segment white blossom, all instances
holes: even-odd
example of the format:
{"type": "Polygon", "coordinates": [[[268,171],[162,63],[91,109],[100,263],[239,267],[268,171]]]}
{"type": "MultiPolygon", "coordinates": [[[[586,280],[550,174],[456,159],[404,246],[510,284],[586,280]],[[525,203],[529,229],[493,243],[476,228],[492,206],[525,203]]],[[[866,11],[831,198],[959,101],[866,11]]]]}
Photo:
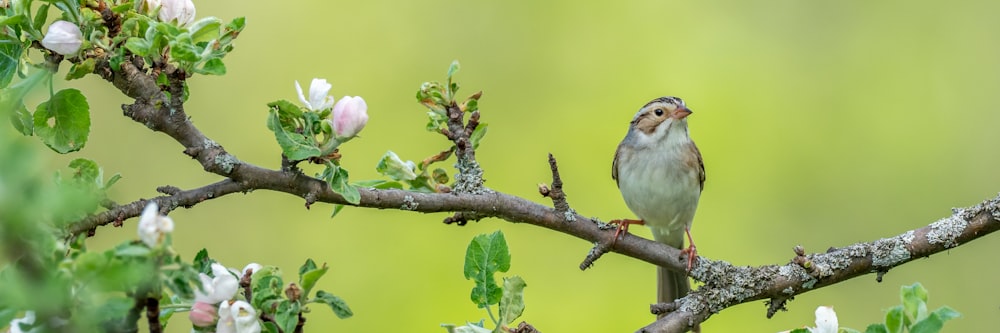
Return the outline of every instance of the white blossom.
{"type": "Polygon", "coordinates": [[[174,224],[171,218],[159,214],[158,205],[154,202],[150,202],[143,211],[138,224],[138,234],[143,243],[150,247],[154,247],[162,242],[168,233],[172,232],[174,228],[174,224]]]}
{"type": "Polygon", "coordinates": [[[31,333],[38,332],[40,328],[35,327],[28,331],[22,331],[21,324],[29,325],[33,325],[35,321],[35,315],[34,311],[26,311],[23,317],[14,319],[10,321],[9,326],[10,326],[9,331],[11,333],[31,333]]]}
{"type": "Polygon", "coordinates": [[[227,269],[222,265],[214,262],[211,267],[214,277],[210,277],[202,272],[199,276],[202,283],[202,290],[195,290],[195,301],[213,304],[225,303],[234,297],[237,291],[239,284],[239,280],[227,269]]]}
{"type": "Polygon", "coordinates": [[[837,333],[839,326],[838,319],[835,313],[832,306],[819,306],[815,312],[816,322],[815,320],[816,328],[809,328],[810,332],[815,333],[837,333]]]}
{"type": "Polygon", "coordinates": [[[161,0],[160,8],[158,16],[161,22],[170,22],[176,20],[179,26],[184,26],[189,24],[194,21],[196,10],[192,0],[161,0]]]}
{"type": "Polygon", "coordinates": [[[219,320],[216,326],[216,333],[260,333],[261,329],[255,309],[248,303],[244,301],[236,301],[231,304],[228,302],[223,302],[219,308],[219,320]]]}
{"type": "Polygon", "coordinates": [[[334,104],[334,98],[329,96],[329,92],[332,87],[325,79],[314,78],[311,82],[309,90],[309,95],[307,100],[298,81],[295,81],[295,86],[300,100],[310,111],[319,111],[331,108],[334,104]]]}

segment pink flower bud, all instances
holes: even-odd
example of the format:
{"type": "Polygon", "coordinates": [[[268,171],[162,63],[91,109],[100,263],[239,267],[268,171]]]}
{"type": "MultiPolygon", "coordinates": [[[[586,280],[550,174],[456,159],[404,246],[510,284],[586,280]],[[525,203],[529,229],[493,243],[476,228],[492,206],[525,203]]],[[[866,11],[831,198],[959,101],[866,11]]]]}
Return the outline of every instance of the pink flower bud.
{"type": "Polygon", "coordinates": [[[345,96],[336,103],[333,108],[332,119],[332,128],[337,138],[344,139],[349,139],[355,137],[364,127],[368,121],[367,108],[366,102],[360,97],[345,96]]]}
{"type": "Polygon", "coordinates": [[[190,24],[194,20],[196,11],[192,0],[162,0],[160,7],[159,16],[160,21],[165,22],[170,22],[176,19],[178,26],[184,26],[190,24]]]}
{"type": "Polygon", "coordinates": [[[80,48],[83,41],[83,37],[79,27],[72,23],[60,20],[54,22],[50,25],[46,34],[41,42],[43,46],[57,53],[64,55],[68,55],[75,54],[80,48]]]}
{"type": "Polygon", "coordinates": [[[189,318],[194,326],[201,327],[209,327],[215,324],[218,319],[218,310],[214,305],[203,302],[195,302],[192,307],[189,313],[189,318]]]}

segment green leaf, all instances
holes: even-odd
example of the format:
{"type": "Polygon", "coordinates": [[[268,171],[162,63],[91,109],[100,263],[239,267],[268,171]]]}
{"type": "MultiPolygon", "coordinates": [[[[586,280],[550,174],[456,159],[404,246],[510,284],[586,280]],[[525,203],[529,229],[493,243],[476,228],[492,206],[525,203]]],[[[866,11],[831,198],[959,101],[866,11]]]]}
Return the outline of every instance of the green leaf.
{"type": "Polygon", "coordinates": [[[341,210],[345,207],[345,205],[339,204],[334,204],[334,207],[330,217],[333,218],[337,215],[338,215],[341,210]]]}
{"type": "Polygon", "coordinates": [[[451,63],[448,70],[447,75],[449,79],[455,74],[459,71],[460,67],[459,61],[456,59],[451,63]]]}
{"type": "Polygon", "coordinates": [[[266,104],[272,110],[276,110],[283,125],[290,125],[292,120],[302,118],[304,113],[298,106],[291,102],[286,100],[279,100],[266,104]]]}
{"type": "Polygon", "coordinates": [[[17,15],[0,17],[0,25],[13,27],[27,20],[27,16],[23,14],[19,14],[17,15]]]}
{"type": "Polygon", "coordinates": [[[448,127],[446,125],[447,117],[441,114],[434,111],[428,111],[429,120],[426,126],[426,130],[432,132],[436,132],[448,127]]]}
{"type": "Polygon", "coordinates": [[[449,182],[449,178],[446,171],[445,170],[440,168],[437,168],[432,171],[432,175],[431,176],[434,181],[439,184],[446,184],[449,182]]]}
{"type": "MultiPolygon", "coordinates": [[[[17,72],[20,64],[20,59],[24,50],[23,45],[20,40],[11,36],[4,34],[0,34],[0,88],[6,88],[10,83],[17,72]]],[[[0,26],[7,25],[5,24],[0,24],[0,26]]]]}
{"type": "Polygon", "coordinates": [[[108,189],[119,181],[122,177],[120,174],[116,173],[116,174],[109,178],[104,184],[102,188],[106,190],[108,189]]]}
{"type": "Polygon", "coordinates": [[[891,308],[886,315],[885,325],[889,333],[901,333],[907,326],[905,323],[906,318],[905,317],[904,311],[902,306],[896,306],[891,308]]]}
{"type": "Polygon", "coordinates": [[[525,306],[523,298],[523,289],[527,286],[522,278],[518,276],[513,276],[509,278],[504,278],[502,297],[499,303],[499,320],[498,327],[507,326],[512,323],[523,313],[525,306]]]}
{"type": "Polygon", "coordinates": [[[272,267],[266,267],[259,272],[255,272],[252,284],[252,290],[253,296],[252,304],[254,308],[261,309],[266,313],[271,313],[271,305],[275,302],[282,301],[284,295],[282,290],[283,284],[281,277],[275,274],[277,270],[272,267]]]}
{"type": "Polygon", "coordinates": [[[338,318],[345,319],[353,316],[353,313],[344,300],[339,297],[326,292],[322,290],[317,292],[316,297],[313,301],[318,303],[327,304],[338,318]]]}
{"type": "Polygon", "coordinates": [[[470,135],[470,141],[472,144],[474,150],[477,149],[482,139],[486,134],[488,129],[488,123],[480,123],[473,131],[470,135]]]}
{"type": "Polygon", "coordinates": [[[200,60],[200,55],[190,35],[185,33],[181,33],[175,37],[175,39],[171,40],[169,44],[170,46],[170,55],[173,60],[192,63],[200,60]]]}
{"type": "Polygon", "coordinates": [[[50,6],[49,4],[43,4],[36,10],[36,14],[34,19],[32,23],[32,28],[36,30],[40,30],[46,22],[48,13],[50,6]]]}
{"type": "Polygon", "coordinates": [[[931,313],[936,315],[943,320],[949,320],[961,317],[961,314],[955,310],[947,306],[942,307],[937,309],[931,313]]]}
{"type": "Polygon", "coordinates": [[[87,59],[78,64],[73,64],[73,65],[68,72],[65,78],[66,81],[84,77],[85,75],[93,72],[95,67],[95,58],[85,58],[87,59]]]}
{"type": "Polygon", "coordinates": [[[190,32],[193,43],[206,42],[216,39],[219,35],[219,29],[222,23],[221,20],[215,17],[205,17],[194,22],[187,27],[190,32]]]}
{"type": "Polygon", "coordinates": [[[871,324],[866,328],[865,333],[888,333],[888,330],[884,324],[871,324]]]}
{"type": "Polygon", "coordinates": [[[376,166],[376,171],[381,174],[387,176],[396,181],[405,180],[412,180],[418,178],[415,172],[416,166],[412,161],[404,162],[393,151],[387,151],[380,160],[376,166]]]}
{"type": "Polygon", "coordinates": [[[115,256],[120,257],[146,257],[150,254],[151,250],[150,248],[142,245],[130,245],[122,247],[115,249],[115,256]]]}
{"type": "Polygon", "coordinates": [[[196,71],[201,74],[212,75],[226,75],[226,68],[222,60],[218,58],[213,58],[204,63],[202,67],[196,71]]]}
{"type": "Polygon", "coordinates": [[[328,165],[326,169],[336,168],[328,182],[331,186],[331,190],[340,195],[348,202],[355,205],[360,203],[360,194],[357,188],[349,183],[349,176],[347,170],[341,167],[328,165]]]}
{"type": "Polygon", "coordinates": [[[506,272],[510,266],[510,257],[507,245],[502,232],[497,231],[489,235],[485,234],[476,236],[470,243],[467,249],[465,260],[464,272],[466,279],[472,279],[476,284],[471,293],[471,300],[480,308],[484,308],[492,304],[497,304],[501,299],[502,291],[492,276],[497,272],[506,272]]]}
{"type": "Polygon", "coordinates": [[[16,318],[17,318],[18,310],[16,309],[6,308],[0,308],[0,323],[4,323],[4,325],[6,325],[12,320],[16,318]]]}
{"type": "Polygon", "coordinates": [[[23,100],[26,95],[37,86],[47,81],[51,78],[51,71],[39,68],[35,70],[32,70],[30,74],[15,84],[0,90],[0,112],[5,112],[8,110],[16,110],[23,107],[23,100]]]}
{"type": "Polygon", "coordinates": [[[293,332],[298,323],[298,315],[300,310],[298,302],[292,302],[285,300],[278,304],[274,319],[279,328],[284,332],[293,332]]]}
{"type": "Polygon", "coordinates": [[[200,273],[207,273],[211,272],[210,266],[212,262],[207,251],[207,249],[203,248],[197,254],[192,262],[194,270],[200,273]]]}
{"type": "Polygon", "coordinates": [[[808,329],[804,328],[798,328],[790,331],[789,333],[810,333],[812,332],[808,329]]]}
{"type": "Polygon", "coordinates": [[[113,12],[117,14],[123,14],[132,9],[134,5],[129,2],[127,2],[124,4],[113,7],[112,8],[112,12],[113,12]]]}
{"type": "Polygon", "coordinates": [[[306,137],[301,134],[293,132],[289,132],[281,125],[278,112],[272,109],[267,122],[267,128],[274,132],[276,140],[287,158],[294,161],[307,159],[311,157],[319,156],[321,152],[312,139],[306,137]]]}
{"type": "Polygon", "coordinates": [[[299,281],[301,285],[302,283],[302,275],[309,271],[314,270],[319,268],[311,258],[308,258],[304,264],[300,267],[298,273],[300,277],[299,281]]]}
{"type": "MultiPolygon", "coordinates": [[[[300,271],[300,284],[302,288],[302,298],[308,298],[312,290],[315,286],[318,280],[328,271],[329,267],[324,263],[321,268],[317,268],[313,262],[312,267],[303,273],[301,268],[300,271]]],[[[311,259],[306,262],[307,264],[311,263],[311,259]]],[[[306,268],[305,264],[302,268],[306,268]]]]}
{"type": "Polygon", "coordinates": [[[131,37],[126,40],[125,47],[127,49],[134,54],[143,57],[149,56],[152,52],[152,43],[145,39],[140,37],[131,37]]]}
{"type": "Polygon", "coordinates": [[[901,287],[900,294],[901,300],[906,314],[914,321],[920,321],[926,317],[928,311],[926,303],[928,296],[927,290],[919,283],[914,283],[913,285],[901,287]]]}
{"type": "Polygon", "coordinates": [[[914,323],[909,329],[909,333],[936,333],[940,332],[943,326],[944,321],[939,317],[935,314],[932,314],[927,317],[914,323]]]}
{"type": "Polygon", "coordinates": [[[275,323],[268,321],[263,323],[262,328],[262,332],[267,333],[280,333],[279,329],[275,323]]]}
{"type": "Polygon", "coordinates": [[[76,158],[69,163],[70,168],[77,169],[73,177],[73,178],[79,180],[92,181],[100,176],[100,169],[96,162],[85,158],[76,158]]]}
{"type": "Polygon", "coordinates": [[[45,144],[55,151],[64,154],[79,150],[85,146],[90,129],[89,106],[85,98],[79,90],[73,89],[64,89],[55,94],[49,101],[42,103],[34,113],[34,126],[35,132],[45,144]],[[54,123],[49,125],[50,120],[54,123]]]}
{"type": "Polygon", "coordinates": [[[33,135],[33,116],[26,108],[23,104],[19,104],[10,117],[13,125],[16,130],[25,136],[29,136],[33,135]]]}
{"type": "Polygon", "coordinates": [[[246,18],[244,17],[236,17],[227,24],[226,27],[227,30],[240,31],[244,29],[246,24],[246,18]]]}
{"type": "Polygon", "coordinates": [[[860,331],[850,328],[841,327],[838,329],[838,333],[861,333],[860,331]]]}

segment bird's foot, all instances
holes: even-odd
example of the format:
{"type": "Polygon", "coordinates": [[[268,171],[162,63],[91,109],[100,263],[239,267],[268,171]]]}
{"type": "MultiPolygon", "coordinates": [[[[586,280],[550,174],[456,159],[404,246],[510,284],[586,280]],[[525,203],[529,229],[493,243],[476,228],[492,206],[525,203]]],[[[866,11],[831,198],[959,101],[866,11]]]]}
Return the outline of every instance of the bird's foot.
{"type": "Polygon", "coordinates": [[[697,256],[697,252],[696,248],[697,247],[692,244],[687,248],[680,251],[687,256],[687,270],[688,274],[692,270],[694,261],[697,256]]]}
{"type": "Polygon", "coordinates": [[[616,225],[617,227],[615,232],[611,241],[611,247],[613,247],[618,238],[622,235],[628,233],[629,225],[633,224],[644,225],[644,220],[621,219],[609,221],[609,224],[616,225]]]}
{"type": "Polygon", "coordinates": [[[689,274],[692,269],[694,261],[697,256],[697,250],[690,233],[690,229],[686,227],[685,231],[689,242],[689,247],[680,251],[686,255],[687,255],[687,271],[689,274]]]}

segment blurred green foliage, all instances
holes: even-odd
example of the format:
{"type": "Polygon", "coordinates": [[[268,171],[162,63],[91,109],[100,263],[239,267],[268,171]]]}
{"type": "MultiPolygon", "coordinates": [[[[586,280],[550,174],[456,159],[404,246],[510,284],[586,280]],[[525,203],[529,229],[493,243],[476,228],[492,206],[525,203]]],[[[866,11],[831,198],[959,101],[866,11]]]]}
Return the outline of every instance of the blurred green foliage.
{"type": "MultiPolygon", "coordinates": [[[[413,92],[423,81],[440,79],[442,67],[454,59],[462,60],[461,81],[467,91],[485,91],[478,106],[492,130],[477,152],[489,187],[542,202],[535,184],[551,180],[544,156],[551,151],[559,160],[570,203],[581,214],[608,219],[631,216],[609,176],[612,154],[634,112],[647,101],[663,95],[681,96],[691,105],[690,129],[704,156],[708,178],[693,230],[701,255],[747,265],[788,262],[797,243],[810,252],[896,234],[949,215],[951,207],[971,205],[1000,191],[999,113],[1000,61],[998,2],[739,1],[590,3],[565,1],[373,1],[197,2],[199,16],[247,17],[247,27],[226,59],[226,76],[193,78],[186,111],[204,132],[242,160],[278,169],[280,149],[265,125],[268,101],[296,98],[293,80],[330,79],[335,97],[361,95],[368,102],[370,119],[362,136],[343,147],[341,162],[355,180],[380,178],[374,167],[388,149],[411,158],[433,155],[448,145],[442,136],[425,132],[426,110],[413,101],[413,92]]],[[[576,269],[591,244],[542,229],[490,219],[460,228],[439,223],[446,215],[346,208],[332,221],[327,208],[303,209],[303,198],[258,191],[213,200],[170,214],[177,222],[173,245],[187,259],[205,246],[222,262],[250,262],[296,268],[304,256],[328,263],[330,277],[317,285],[350,300],[354,316],[344,321],[328,315],[310,317],[310,331],[438,331],[438,324],[482,317],[480,310],[467,305],[468,287],[461,276],[464,248],[473,235],[502,228],[518,261],[518,273],[533,284],[523,319],[545,332],[633,330],[655,319],[646,312],[655,295],[654,267],[633,259],[609,254],[585,273],[576,269]]],[[[1000,242],[988,238],[888,272],[882,284],[867,276],[795,298],[787,311],[767,321],[763,304],[744,304],[714,316],[702,326],[707,331],[775,332],[811,321],[816,305],[835,305],[844,326],[858,327],[884,319],[883,300],[895,298],[898,285],[917,280],[935,292],[935,301],[962,310],[964,318],[947,324],[956,331],[991,331],[998,294],[974,285],[1000,275],[997,265],[982,265],[1000,250],[1000,242]]],[[[119,105],[129,100],[94,75],[56,86],[78,88],[86,93],[91,110],[91,135],[84,150],[62,157],[48,152],[46,170],[58,170],[78,156],[93,159],[108,172],[123,174],[110,196],[121,202],[154,196],[156,186],[196,187],[219,179],[182,154],[179,144],[121,116],[119,105]]],[[[90,244],[104,249],[136,236],[132,219],[121,228],[100,228],[90,244]]],[[[37,138],[18,138],[40,151],[49,151],[37,138]]],[[[41,93],[28,99],[29,109],[43,101],[41,93]]],[[[167,331],[188,331],[175,323],[167,331]]]]}

